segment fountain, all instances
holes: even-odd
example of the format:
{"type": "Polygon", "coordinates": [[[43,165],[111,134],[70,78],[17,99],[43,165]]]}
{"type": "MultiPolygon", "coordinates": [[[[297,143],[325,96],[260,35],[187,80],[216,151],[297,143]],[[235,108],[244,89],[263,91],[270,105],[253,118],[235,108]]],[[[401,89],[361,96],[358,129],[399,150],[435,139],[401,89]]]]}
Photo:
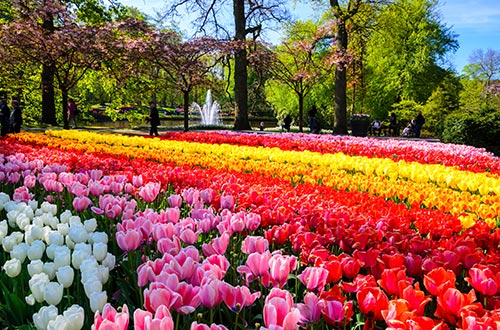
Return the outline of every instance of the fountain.
{"type": "Polygon", "coordinates": [[[195,110],[199,112],[201,116],[201,125],[208,126],[218,126],[222,125],[222,121],[219,115],[220,111],[220,106],[217,101],[213,101],[212,98],[210,89],[209,89],[206,96],[205,103],[202,108],[194,101],[191,107],[195,110]]]}

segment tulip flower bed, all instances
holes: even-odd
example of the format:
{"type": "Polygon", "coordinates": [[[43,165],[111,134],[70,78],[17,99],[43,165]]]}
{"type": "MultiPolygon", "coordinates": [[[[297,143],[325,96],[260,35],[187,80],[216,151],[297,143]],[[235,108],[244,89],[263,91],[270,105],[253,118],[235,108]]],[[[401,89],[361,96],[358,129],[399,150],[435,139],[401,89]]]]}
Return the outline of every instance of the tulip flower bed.
{"type": "Polygon", "coordinates": [[[0,240],[1,285],[0,324],[5,327],[33,329],[250,329],[495,329],[500,322],[499,231],[500,202],[499,159],[479,149],[434,143],[293,134],[171,133],[160,139],[67,131],[48,131],[44,134],[21,133],[0,141],[0,240]]]}

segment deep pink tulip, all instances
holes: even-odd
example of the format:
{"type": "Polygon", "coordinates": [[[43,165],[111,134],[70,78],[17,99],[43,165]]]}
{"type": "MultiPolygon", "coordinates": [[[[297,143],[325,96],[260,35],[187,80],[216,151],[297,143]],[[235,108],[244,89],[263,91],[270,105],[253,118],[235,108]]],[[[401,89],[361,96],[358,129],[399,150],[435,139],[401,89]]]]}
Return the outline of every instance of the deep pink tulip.
{"type": "Polygon", "coordinates": [[[16,188],[13,195],[13,200],[27,203],[28,201],[33,199],[34,195],[33,194],[29,192],[28,188],[26,186],[23,186],[16,188]]]}
{"type": "Polygon", "coordinates": [[[166,209],[163,211],[162,209],[162,217],[166,222],[174,224],[178,223],[180,219],[180,209],[176,207],[171,207],[166,209]]]}
{"type": "Polygon", "coordinates": [[[69,192],[78,197],[87,196],[88,196],[89,192],[88,186],[81,184],[83,183],[77,182],[72,182],[71,184],[67,185],[68,189],[69,192]]]}
{"type": "Polygon", "coordinates": [[[196,287],[192,285],[185,282],[180,282],[178,286],[176,291],[181,297],[181,302],[179,306],[175,305],[172,307],[180,314],[188,314],[194,312],[201,303],[199,293],[201,287],[196,287]]]}
{"type": "Polygon", "coordinates": [[[174,330],[174,325],[172,317],[167,307],[162,304],[155,312],[154,318],[151,312],[138,309],[134,310],[134,330],[174,330]]]}
{"type": "Polygon", "coordinates": [[[269,261],[270,272],[270,276],[281,288],[285,285],[288,279],[288,275],[289,275],[291,271],[295,270],[297,264],[297,260],[295,256],[290,256],[278,254],[273,254],[269,261]]]}
{"type": "Polygon", "coordinates": [[[180,239],[176,236],[172,238],[174,239],[166,238],[162,238],[158,241],[157,242],[157,248],[160,253],[164,254],[168,253],[169,254],[176,254],[180,251],[181,247],[181,243],[180,239]]]}
{"type": "Polygon", "coordinates": [[[209,244],[204,243],[202,246],[202,250],[204,255],[206,256],[210,256],[216,254],[225,254],[225,253],[230,242],[230,236],[228,232],[224,232],[220,237],[213,238],[211,243],[209,244]]]}
{"type": "Polygon", "coordinates": [[[135,174],[132,178],[132,183],[134,187],[138,188],[142,186],[143,186],[143,179],[142,175],[135,176],[135,174]]]}
{"type": "Polygon", "coordinates": [[[35,176],[30,174],[24,177],[24,186],[28,188],[28,189],[32,189],[35,186],[36,182],[37,181],[35,176]]]}
{"type": "Polygon", "coordinates": [[[314,291],[318,290],[319,292],[323,291],[326,281],[328,277],[328,272],[325,268],[319,267],[306,267],[302,273],[298,275],[299,280],[304,284],[309,291],[314,291]]]}
{"type": "Polygon", "coordinates": [[[147,310],[151,312],[155,311],[161,306],[165,306],[170,309],[174,308],[174,306],[178,306],[182,304],[182,299],[181,295],[173,290],[163,283],[159,282],[153,282],[144,292],[144,305],[147,310]]]}
{"type": "Polygon", "coordinates": [[[249,268],[253,275],[257,276],[257,277],[265,275],[269,273],[269,261],[271,258],[271,254],[268,250],[267,252],[261,254],[259,253],[253,253],[249,255],[246,261],[246,264],[249,268]]]}
{"type": "Polygon", "coordinates": [[[89,193],[93,196],[96,197],[101,196],[104,192],[104,185],[97,181],[90,181],[88,184],[89,193]]]}
{"type": "Polygon", "coordinates": [[[226,209],[231,211],[234,209],[235,201],[233,196],[231,195],[221,195],[220,198],[220,206],[222,209],[226,209]]]}
{"type": "Polygon", "coordinates": [[[190,330],[228,330],[228,328],[223,325],[221,325],[211,324],[210,327],[208,325],[204,324],[200,324],[196,321],[191,324],[190,330]]]}
{"type": "Polygon", "coordinates": [[[199,201],[201,201],[200,197],[200,193],[199,190],[192,188],[187,188],[189,189],[185,189],[182,193],[182,196],[185,201],[188,205],[192,206],[198,202],[199,201]]]}
{"type": "Polygon", "coordinates": [[[255,231],[256,230],[260,227],[261,223],[261,217],[259,214],[253,213],[246,213],[244,219],[246,228],[251,231],[255,231]]]}
{"type": "Polygon", "coordinates": [[[103,175],[103,171],[101,170],[100,170],[95,169],[87,171],[87,172],[91,180],[97,181],[101,179],[103,175]]]}
{"type": "Polygon", "coordinates": [[[102,317],[98,310],[94,317],[94,330],[127,330],[129,322],[129,313],[127,305],[123,305],[122,312],[117,312],[109,303],[104,306],[102,313],[102,317]]]}
{"type": "Polygon", "coordinates": [[[215,199],[216,193],[213,189],[207,188],[208,189],[201,190],[200,193],[200,197],[203,202],[207,204],[210,204],[215,199]]]}
{"type": "Polygon", "coordinates": [[[196,232],[189,228],[182,230],[179,237],[184,243],[189,244],[194,244],[198,241],[199,233],[200,232],[196,232]]]}
{"type": "Polygon", "coordinates": [[[221,292],[220,292],[219,288],[221,281],[217,279],[207,279],[203,281],[200,290],[198,294],[202,305],[208,308],[212,308],[217,306],[223,301],[221,292]]]}
{"type": "Polygon", "coordinates": [[[264,237],[260,236],[247,236],[242,243],[242,245],[241,249],[243,253],[250,254],[255,252],[259,253],[263,253],[269,249],[269,243],[264,237]]]}
{"type": "Polygon", "coordinates": [[[465,279],[471,284],[471,285],[475,290],[486,296],[494,296],[499,290],[500,283],[500,279],[488,266],[480,267],[472,267],[474,268],[469,269],[469,277],[465,279]]]}
{"type": "Polygon", "coordinates": [[[322,299],[319,303],[319,308],[321,309],[321,313],[326,322],[331,325],[343,327],[346,324],[351,320],[353,313],[353,302],[349,301],[343,304],[339,301],[335,300],[326,300],[322,299]]]}
{"type": "Polygon", "coordinates": [[[263,314],[264,322],[267,328],[277,328],[285,330],[295,330],[298,324],[301,319],[301,315],[299,309],[293,307],[284,299],[280,297],[274,297],[274,298],[267,300],[264,306],[263,314]]]}
{"type": "Polygon", "coordinates": [[[182,196],[177,194],[171,194],[167,199],[170,207],[173,208],[180,208],[182,204],[182,196]]]}
{"type": "Polygon", "coordinates": [[[82,197],[75,197],[72,203],[73,207],[75,211],[83,211],[87,209],[88,207],[92,205],[92,202],[88,197],[84,196],[82,197]]]}
{"type": "Polygon", "coordinates": [[[49,192],[62,192],[64,188],[62,184],[59,182],[55,180],[50,180],[43,180],[42,185],[43,185],[45,190],[49,192]]]}
{"type": "Polygon", "coordinates": [[[61,173],[59,173],[58,180],[60,182],[65,186],[68,187],[72,185],[76,180],[75,176],[73,173],[63,172],[61,173]]]}
{"type": "Polygon", "coordinates": [[[244,219],[245,215],[244,212],[239,212],[235,214],[230,218],[230,224],[229,228],[232,233],[236,233],[243,232],[245,229],[245,223],[244,219]]]}
{"type": "Polygon", "coordinates": [[[203,261],[202,265],[209,265],[208,269],[212,270],[215,273],[221,273],[217,275],[219,279],[219,275],[223,277],[226,273],[230,266],[230,264],[228,260],[225,256],[226,255],[213,255],[208,257],[204,260],[203,261]]]}
{"type": "Polygon", "coordinates": [[[225,282],[221,282],[219,287],[222,294],[223,300],[226,305],[230,309],[235,312],[240,312],[245,307],[251,306],[257,298],[259,298],[261,294],[260,292],[251,293],[248,287],[244,286],[239,286],[235,287],[225,282]]]}
{"type": "Polygon", "coordinates": [[[118,245],[122,250],[127,252],[130,251],[136,250],[139,246],[141,244],[142,236],[141,232],[137,230],[131,229],[124,232],[125,231],[118,231],[116,234],[116,238],[118,245]]]}
{"type": "MultiPolygon", "coordinates": [[[[21,177],[21,176],[19,172],[10,172],[7,178],[8,183],[14,183],[14,184],[19,182],[21,177]]],[[[57,183],[59,183],[58,181],[57,183]]],[[[61,186],[62,188],[62,185],[61,186]]]]}
{"type": "Polygon", "coordinates": [[[301,323],[314,323],[318,322],[321,316],[321,310],[319,302],[319,299],[314,293],[310,292],[304,296],[304,303],[297,304],[297,308],[299,309],[301,316],[301,323]]]}
{"type": "Polygon", "coordinates": [[[145,202],[150,203],[154,201],[157,197],[160,191],[161,186],[160,183],[154,182],[148,182],[147,184],[139,188],[139,195],[145,202]]]}

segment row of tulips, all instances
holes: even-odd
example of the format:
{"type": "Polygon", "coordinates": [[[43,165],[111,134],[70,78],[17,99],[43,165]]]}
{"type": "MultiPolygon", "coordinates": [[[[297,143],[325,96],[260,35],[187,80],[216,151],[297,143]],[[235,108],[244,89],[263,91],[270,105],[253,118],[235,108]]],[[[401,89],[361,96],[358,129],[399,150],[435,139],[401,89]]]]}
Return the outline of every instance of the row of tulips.
{"type": "MultiPolygon", "coordinates": [[[[161,166],[145,161],[105,155],[86,158],[78,145],[65,151],[52,148],[4,144],[2,148],[5,156],[2,168],[5,188],[14,192],[16,199],[37,197],[65,205],[96,217],[112,239],[126,254],[116,253],[120,262],[114,271],[137,276],[137,284],[132,285],[136,296],[146,286],[145,294],[128,301],[134,309],[134,324],[136,328],[155,322],[180,327],[205,328],[202,321],[230,319],[236,324],[252,324],[252,316],[264,315],[257,321],[267,327],[291,329],[311,323],[319,326],[325,322],[338,326],[355,327],[354,314],[358,315],[367,329],[376,325],[380,327],[405,328],[418,324],[423,328],[490,326],[497,320],[497,290],[494,265],[497,261],[498,234],[480,221],[464,231],[457,217],[434,210],[413,208],[356,192],[336,191],[328,187],[309,184],[292,185],[283,180],[250,174],[226,173],[222,170],[161,166]],[[107,163],[110,176],[94,169],[107,163]],[[130,202],[144,210],[137,212],[125,207],[130,202]],[[168,195],[170,183],[179,194],[168,195]],[[301,266],[294,261],[293,253],[300,255],[301,266]],[[201,302],[202,296],[207,304],[220,302],[211,308],[201,302]],[[145,210],[149,204],[162,211],[145,210]],[[112,219],[122,220],[113,228],[112,219]],[[201,186],[202,190],[192,190],[191,186],[201,186]],[[215,306],[221,314],[213,316],[215,306]],[[88,198],[87,203],[80,204],[84,197],[88,198]]],[[[128,318],[128,306],[120,314],[108,305],[96,318],[96,326],[128,318]]],[[[113,302],[117,307],[127,295],[119,295],[113,302]]]]}
{"type": "MultiPolygon", "coordinates": [[[[307,152],[285,151],[270,148],[204,144],[179,141],[161,141],[156,139],[129,138],[122,136],[115,136],[90,133],[85,135],[69,131],[50,131],[50,135],[64,137],[63,141],[47,137],[44,143],[82,150],[104,152],[156,160],[160,162],[172,162],[177,165],[200,166],[239,172],[254,172],[269,176],[277,176],[297,182],[319,183],[342,190],[359,190],[375,195],[404,201],[411,205],[421,205],[428,208],[436,208],[461,217],[464,226],[471,226],[478,219],[483,219],[491,226],[495,226],[497,217],[500,212],[500,178],[492,177],[487,173],[477,173],[455,169],[441,165],[427,165],[387,159],[347,156],[341,153],[331,154],[307,152]],[[92,143],[81,143],[76,141],[85,139],[92,143]]],[[[34,142],[37,138],[33,135],[19,137],[25,141],[34,142]]]]}

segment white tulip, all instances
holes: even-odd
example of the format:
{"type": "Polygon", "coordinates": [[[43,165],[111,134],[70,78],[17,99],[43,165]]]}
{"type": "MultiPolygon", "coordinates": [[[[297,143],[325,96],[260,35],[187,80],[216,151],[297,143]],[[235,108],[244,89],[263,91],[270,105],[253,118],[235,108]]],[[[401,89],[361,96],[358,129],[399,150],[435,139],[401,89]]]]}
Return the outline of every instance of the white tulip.
{"type": "Polygon", "coordinates": [[[41,240],[43,237],[43,229],[34,223],[28,226],[27,227],[25,233],[25,242],[31,245],[35,240],[41,240]]]}
{"type": "Polygon", "coordinates": [[[70,236],[68,235],[66,236],[65,237],[65,241],[66,245],[68,248],[73,250],[75,245],[75,242],[71,240],[70,236]]]}
{"type": "Polygon", "coordinates": [[[107,245],[104,243],[95,243],[93,246],[93,254],[97,261],[101,262],[102,261],[106,258],[107,254],[107,245]]]}
{"type": "Polygon", "coordinates": [[[56,319],[58,315],[58,308],[52,305],[50,306],[42,306],[38,313],[34,313],[33,316],[33,320],[35,325],[38,330],[43,330],[47,329],[48,324],[51,320],[55,320],[56,319]]]}
{"type": "Polygon", "coordinates": [[[7,252],[11,252],[14,247],[14,246],[18,244],[17,239],[14,232],[10,235],[7,236],[2,239],[2,246],[3,250],[7,252]]]}
{"type": "Polygon", "coordinates": [[[30,262],[27,266],[28,272],[31,277],[32,277],[36,274],[39,274],[43,272],[43,268],[44,264],[39,258],[38,260],[34,260],[30,262]]]}
{"type": "Polygon", "coordinates": [[[102,312],[102,310],[104,306],[107,302],[107,295],[106,291],[101,291],[103,292],[94,292],[89,299],[90,299],[90,307],[93,313],[97,311],[102,312]]]}
{"type": "Polygon", "coordinates": [[[67,223],[59,223],[57,226],[57,230],[62,236],[66,236],[69,228],[69,224],[67,223]]]}
{"type": "Polygon", "coordinates": [[[69,219],[69,223],[70,227],[74,225],[83,225],[83,224],[80,217],[76,215],[72,215],[69,219]]]}
{"type": "Polygon", "coordinates": [[[60,222],[58,218],[52,214],[50,213],[45,213],[43,217],[44,221],[44,223],[52,229],[55,230],[57,229],[57,226],[60,222]]]}
{"type": "Polygon", "coordinates": [[[71,254],[70,250],[67,246],[63,245],[64,246],[57,246],[57,247],[54,253],[54,263],[56,267],[56,269],[63,266],[70,265],[71,261],[71,254]]]}
{"type": "Polygon", "coordinates": [[[21,261],[18,259],[14,258],[5,262],[3,268],[8,276],[11,278],[17,277],[20,273],[22,268],[21,267],[21,261]]]}
{"type": "Polygon", "coordinates": [[[14,201],[8,201],[4,203],[4,209],[5,209],[7,213],[11,211],[16,209],[18,202],[14,201]]]}
{"type": "Polygon", "coordinates": [[[10,253],[11,258],[15,258],[18,259],[23,263],[26,258],[29,245],[21,241],[21,243],[15,245],[10,253]]]}
{"type": "Polygon", "coordinates": [[[60,233],[57,231],[51,231],[48,235],[48,239],[47,244],[62,246],[64,243],[64,236],[60,233]]]}
{"type": "Polygon", "coordinates": [[[81,225],[70,225],[70,227],[68,230],[68,235],[73,242],[76,243],[86,242],[88,239],[88,233],[84,226],[80,224],[81,225]]]}
{"type": "Polygon", "coordinates": [[[79,330],[83,327],[84,323],[84,316],[85,318],[83,306],[82,307],[78,305],[73,305],[65,311],[63,313],[68,325],[67,330],[79,330]]]}
{"type": "Polygon", "coordinates": [[[15,208],[11,210],[7,213],[7,220],[9,224],[9,226],[13,228],[17,226],[17,222],[16,221],[18,216],[20,212],[15,208]]]}
{"type": "Polygon", "coordinates": [[[8,224],[6,220],[2,220],[1,222],[0,220],[0,240],[2,240],[7,236],[8,230],[8,224]]]}
{"type": "Polygon", "coordinates": [[[41,273],[39,274],[35,274],[29,281],[29,287],[36,301],[40,303],[44,301],[45,286],[50,282],[48,275],[45,273],[41,273]]]}
{"type": "Polygon", "coordinates": [[[34,296],[31,294],[25,297],[25,299],[26,304],[27,304],[31,306],[33,306],[35,303],[36,302],[34,296]]]}
{"type": "Polygon", "coordinates": [[[89,255],[92,255],[92,247],[90,244],[83,242],[82,243],[78,243],[74,245],[74,251],[81,251],[89,255]]]}
{"type": "Polygon", "coordinates": [[[84,226],[88,233],[90,233],[95,232],[95,231],[97,228],[97,221],[95,218],[91,218],[84,221],[84,226]]]}
{"type": "Polygon", "coordinates": [[[109,271],[108,267],[104,266],[105,265],[100,265],[98,268],[98,273],[100,281],[104,284],[107,283],[107,282],[109,278],[109,271]]]}
{"type": "Polygon", "coordinates": [[[53,215],[56,215],[57,213],[57,205],[53,204],[49,204],[51,203],[44,201],[46,202],[43,202],[40,208],[41,208],[44,213],[49,213],[53,215]]]}
{"type": "Polygon", "coordinates": [[[35,211],[36,210],[38,209],[38,201],[34,200],[30,200],[29,199],[28,204],[31,208],[33,212],[33,216],[35,211]]]}
{"type": "Polygon", "coordinates": [[[49,305],[53,305],[57,306],[61,301],[63,296],[64,286],[57,282],[49,282],[45,287],[44,295],[44,299],[49,305]]]}
{"type": "Polygon", "coordinates": [[[56,245],[50,245],[46,247],[45,252],[45,253],[50,260],[54,260],[54,255],[56,250],[58,246],[56,245]]]}
{"type": "Polygon", "coordinates": [[[75,249],[72,254],[72,258],[71,259],[72,261],[72,265],[74,268],[79,270],[81,265],[85,259],[86,259],[91,255],[84,250],[77,250],[75,249]]]}
{"type": "Polygon", "coordinates": [[[83,261],[80,267],[80,270],[83,272],[81,273],[85,273],[89,274],[97,272],[98,264],[96,260],[93,256],[94,255],[90,255],[89,257],[84,260],[83,261]]]}
{"type": "Polygon", "coordinates": [[[65,210],[65,211],[61,213],[60,218],[60,222],[62,223],[69,224],[69,220],[72,215],[70,210],[65,210]]]}
{"type": "Polygon", "coordinates": [[[9,195],[2,192],[0,194],[0,210],[4,209],[4,204],[10,201],[10,197],[9,195]]]}
{"type": "Polygon", "coordinates": [[[67,330],[68,328],[68,323],[64,316],[62,315],[58,315],[56,318],[56,319],[49,321],[48,325],[47,326],[47,330],[67,330]]]}
{"type": "Polygon", "coordinates": [[[43,218],[39,217],[41,216],[37,216],[33,219],[32,224],[37,227],[42,228],[45,226],[43,219],[43,218]]]}
{"type": "Polygon", "coordinates": [[[49,279],[52,280],[55,278],[56,268],[56,264],[55,266],[54,262],[46,262],[45,264],[44,262],[43,269],[44,273],[48,275],[49,279]]]}
{"type": "Polygon", "coordinates": [[[17,217],[16,218],[16,223],[19,228],[23,231],[25,231],[27,226],[31,224],[31,219],[24,213],[19,213],[17,217]]]}
{"type": "Polygon", "coordinates": [[[30,260],[34,260],[41,259],[44,253],[45,249],[45,245],[41,240],[37,240],[32,243],[32,245],[28,248],[27,255],[30,260]]]}
{"type": "Polygon", "coordinates": [[[102,261],[102,265],[106,266],[110,271],[114,269],[116,261],[116,257],[112,254],[108,252],[105,259],[102,261]]]}
{"type": "Polygon", "coordinates": [[[87,297],[89,298],[91,297],[93,293],[100,292],[102,291],[103,287],[102,283],[99,278],[96,277],[94,280],[89,280],[84,283],[83,282],[85,292],[87,297]]]}
{"type": "Polygon", "coordinates": [[[104,232],[94,232],[89,234],[89,243],[103,243],[107,244],[108,242],[108,237],[106,233],[104,232]]]}
{"type": "Polygon", "coordinates": [[[71,286],[73,282],[74,278],[74,270],[71,266],[67,265],[62,267],[61,267],[56,271],[56,275],[58,282],[64,286],[64,288],[67,288],[71,286]]]}

